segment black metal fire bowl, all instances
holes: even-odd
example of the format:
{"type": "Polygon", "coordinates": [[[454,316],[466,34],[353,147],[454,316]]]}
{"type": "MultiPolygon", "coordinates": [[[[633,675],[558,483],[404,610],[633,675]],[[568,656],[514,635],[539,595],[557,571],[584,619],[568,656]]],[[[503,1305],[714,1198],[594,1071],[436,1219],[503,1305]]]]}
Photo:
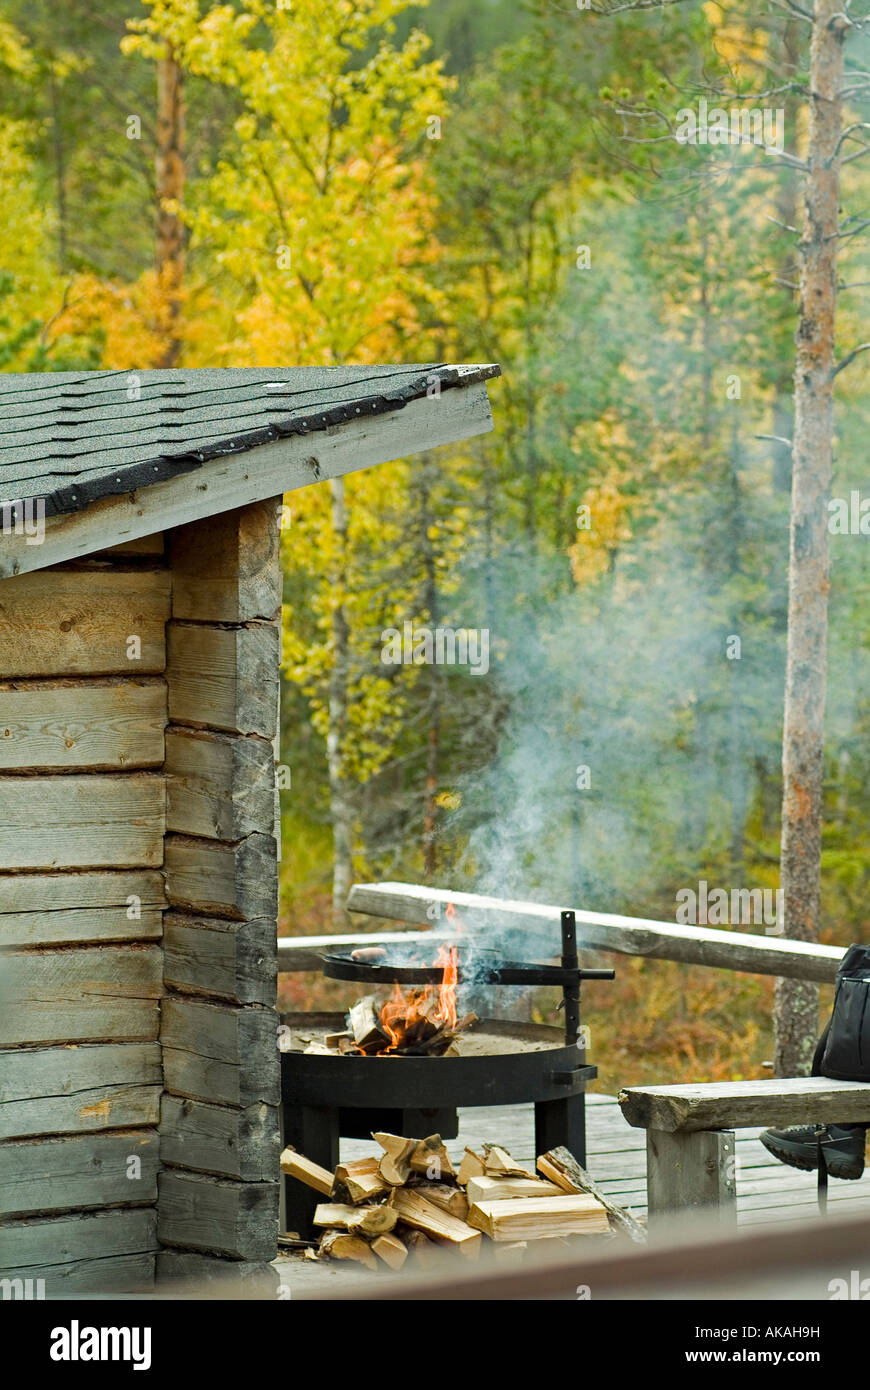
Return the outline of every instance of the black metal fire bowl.
{"type": "MultiPolygon", "coordinates": [[[[504,1020],[481,1020],[469,1031],[475,1035],[516,1040],[518,1050],[465,1056],[325,1055],[294,1050],[281,1053],[282,1103],[291,1106],[334,1107],[344,1109],[431,1109],[518,1104],[522,1102],[560,1100],[583,1091],[585,1083],[597,1076],[597,1068],[584,1064],[584,1054],[577,1045],[566,1045],[562,1028],[504,1020]],[[522,1042],[547,1045],[536,1050],[522,1050],[522,1042]]],[[[302,1013],[282,1015],[282,1023],[294,1030],[341,1032],[346,1024],[344,1013],[302,1013]]]]}

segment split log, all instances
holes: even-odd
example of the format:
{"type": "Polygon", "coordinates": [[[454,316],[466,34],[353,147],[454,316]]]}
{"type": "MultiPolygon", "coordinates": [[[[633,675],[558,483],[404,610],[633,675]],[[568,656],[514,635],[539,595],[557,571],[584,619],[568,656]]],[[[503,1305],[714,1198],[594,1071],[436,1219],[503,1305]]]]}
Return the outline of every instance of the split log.
{"type": "Polygon", "coordinates": [[[473,1205],[481,1201],[519,1199],[530,1197],[563,1196],[565,1190],[551,1181],[545,1181],[539,1178],[495,1177],[485,1175],[469,1179],[466,1189],[468,1202],[473,1205]]]}
{"type": "Polygon", "coordinates": [[[348,1016],[348,1028],[356,1045],[364,1050],[377,1050],[389,1041],[387,1035],[381,1027],[375,1006],[374,995],[361,999],[351,1007],[348,1016]]]}
{"type": "Polygon", "coordinates": [[[415,1229],[409,1229],[402,1232],[402,1238],[409,1252],[423,1268],[439,1262],[439,1249],[436,1243],[425,1235],[422,1231],[415,1229]]]}
{"type": "Polygon", "coordinates": [[[282,1172],[297,1179],[325,1196],[331,1195],[334,1183],[333,1175],[326,1169],[297,1153],[292,1147],[288,1147],[280,1154],[280,1167],[282,1172]]]}
{"type": "Polygon", "coordinates": [[[466,1185],[471,1177],[483,1176],[486,1172],[485,1160],[472,1150],[466,1147],[458,1170],[457,1179],[460,1185],[466,1185]]]}
{"type": "Polygon", "coordinates": [[[346,1190],[352,1204],[359,1204],[389,1191],[389,1184],[384,1180],[379,1171],[377,1158],[372,1157],[337,1166],[335,1173],[336,1185],[346,1190]]]}
{"type": "Polygon", "coordinates": [[[597,1199],[589,1195],[565,1196],[560,1197],[490,1200],[471,1205],[468,1217],[468,1225],[487,1234],[495,1241],[512,1241],[555,1236],[609,1234],[610,1228],[606,1210],[597,1199]]]}
{"type": "Polygon", "coordinates": [[[470,1199],[457,1187],[453,1187],[443,1183],[427,1183],[426,1185],[416,1186],[412,1189],[441,1209],[461,1220],[465,1220],[468,1212],[470,1199]]]}
{"type": "Polygon", "coordinates": [[[391,1204],[402,1222],[441,1243],[456,1245],[460,1253],[470,1258],[478,1258],[481,1241],[479,1230],[473,1230],[471,1226],[437,1207],[413,1188],[394,1189],[391,1199],[391,1204]]]}
{"type": "Polygon", "coordinates": [[[456,1174],[440,1135],[435,1134],[418,1141],[410,1159],[410,1166],[412,1170],[438,1180],[445,1176],[455,1177],[456,1174]]]}
{"type": "Polygon", "coordinates": [[[508,1151],[498,1145],[484,1144],[485,1156],[485,1170],[487,1175],[505,1177],[534,1178],[534,1173],[514,1160],[508,1151]]]}
{"type": "Polygon", "coordinates": [[[411,1170],[410,1159],[417,1145],[417,1140],[378,1131],[372,1136],[385,1152],[379,1163],[379,1171],[383,1179],[392,1187],[402,1186],[407,1181],[411,1170]]]}
{"type": "Polygon", "coordinates": [[[380,1235],[392,1231],[398,1220],[397,1213],[390,1207],[385,1205],[356,1207],[352,1205],[333,1203],[323,1203],[316,1206],[312,1224],[321,1227],[338,1228],[356,1234],[380,1235]]]}
{"type": "Polygon", "coordinates": [[[539,1157],[536,1166],[544,1176],[567,1193],[587,1193],[597,1198],[606,1209],[612,1228],[626,1235],[636,1243],[646,1244],[646,1230],[628,1211],[614,1203],[603,1193],[588,1173],[577,1161],[567,1148],[561,1146],[539,1157]]]}
{"type": "Polygon", "coordinates": [[[321,1240],[319,1253],[328,1258],[357,1261],[376,1271],[378,1267],[377,1261],[366,1241],[355,1235],[336,1230],[325,1232],[321,1240]]]}
{"type": "Polygon", "coordinates": [[[334,1049],[338,1049],[342,1041],[347,1041],[351,1040],[351,1034],[346,1031],[336,1033],[326,1034],[324,1038],[324,1044],[327,1048],[334,1049]]]}
{"type": "Polygon", "coordinates": [[[377,1237],[371,1244],[371,1250],[393,1270],[401,1269],[408,1256],[408,1248],[404,1242],[392,1233],[385,1233],[377,1237]]]}

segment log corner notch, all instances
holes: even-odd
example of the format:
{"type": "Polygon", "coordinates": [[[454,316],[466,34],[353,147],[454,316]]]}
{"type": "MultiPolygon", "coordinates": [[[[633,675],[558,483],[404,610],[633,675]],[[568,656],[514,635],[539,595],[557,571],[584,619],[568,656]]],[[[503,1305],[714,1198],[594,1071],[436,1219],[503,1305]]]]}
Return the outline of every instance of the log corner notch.
{"type": "Polygon", "coordinates": [[[168,725],[166,741],[167,821],[165,868],[169,910],[164,921],[164,1001],[161,1024],[165,1087],[161,1112],[161,1172],[158,1205],[158,1281],[266,1277],[277,1247],[279,1126],[279,1055],[277,1047],[277,862],[274,759],[278,728],[281,578],[279,556],[280,497],[177,528],[169,535],[173,593],[167,645],[168,725]]]}

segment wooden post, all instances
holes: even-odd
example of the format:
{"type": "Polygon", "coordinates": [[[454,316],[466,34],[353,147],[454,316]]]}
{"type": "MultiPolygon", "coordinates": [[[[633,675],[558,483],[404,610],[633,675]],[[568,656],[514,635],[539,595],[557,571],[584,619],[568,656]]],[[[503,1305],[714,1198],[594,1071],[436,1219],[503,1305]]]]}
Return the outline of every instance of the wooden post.
{"type": "Polygon", "coordinates": [[[736,1224],[736,1168],[734,1131],[704,1131],[668,1133],[650,1128],[647,1132],[647,1191],[649,1228],[651,1233],[666,1230],[675,1213],[717,1209],[724,1224],[736,1224]]]}
{"type": "Polygon", "coordinates": [[[249,1274],[272,1260],[278,1244],[279,1056],[277,1045],[277,849],[274,837],[274,740],[278,722],[281,587],[277,498],[176,529],[171,535],[172,617],[168,630],[167,829],[165,868],[170,911],[164,921],[164,1000],[161,1023],[165,1091],[161,1113],[161,1157],[167,1166],[160,1178],[158,1205],[158,1280],[249,1274]]]}

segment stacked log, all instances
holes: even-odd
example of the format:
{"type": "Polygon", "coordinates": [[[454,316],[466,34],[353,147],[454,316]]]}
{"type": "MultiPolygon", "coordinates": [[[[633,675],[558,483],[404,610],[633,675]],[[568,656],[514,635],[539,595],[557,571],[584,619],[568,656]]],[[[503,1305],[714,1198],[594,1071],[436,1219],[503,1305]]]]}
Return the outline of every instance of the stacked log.
{"type": "Polygon", "coordinates": [[[485,1145],[482,1153],[467,1149],[456,1170],[439,1134],[416,1140],[378,1131],[372,1135],[379,1151],[364,1159],[339,1165],[333,1174],[289,1148],[281,1156],[281,1170],[319,1192],[326,1199],[315,1208],[314,1225],[322,1230],[318,1252],[320,1258],[357,1261],[369,1268],[401,1269],[409,1257],[422,1269],[446,1250],[473,1261],[490,1242],[494,1254],[516,1258],[537,1241],[625,1235],[643,1240],[643,1232],[634,1219],[603,1197],[567,1149],[557,1149],[537,1159],[538,1174],[514,1160],[503,1146],[485,1145]]]}

